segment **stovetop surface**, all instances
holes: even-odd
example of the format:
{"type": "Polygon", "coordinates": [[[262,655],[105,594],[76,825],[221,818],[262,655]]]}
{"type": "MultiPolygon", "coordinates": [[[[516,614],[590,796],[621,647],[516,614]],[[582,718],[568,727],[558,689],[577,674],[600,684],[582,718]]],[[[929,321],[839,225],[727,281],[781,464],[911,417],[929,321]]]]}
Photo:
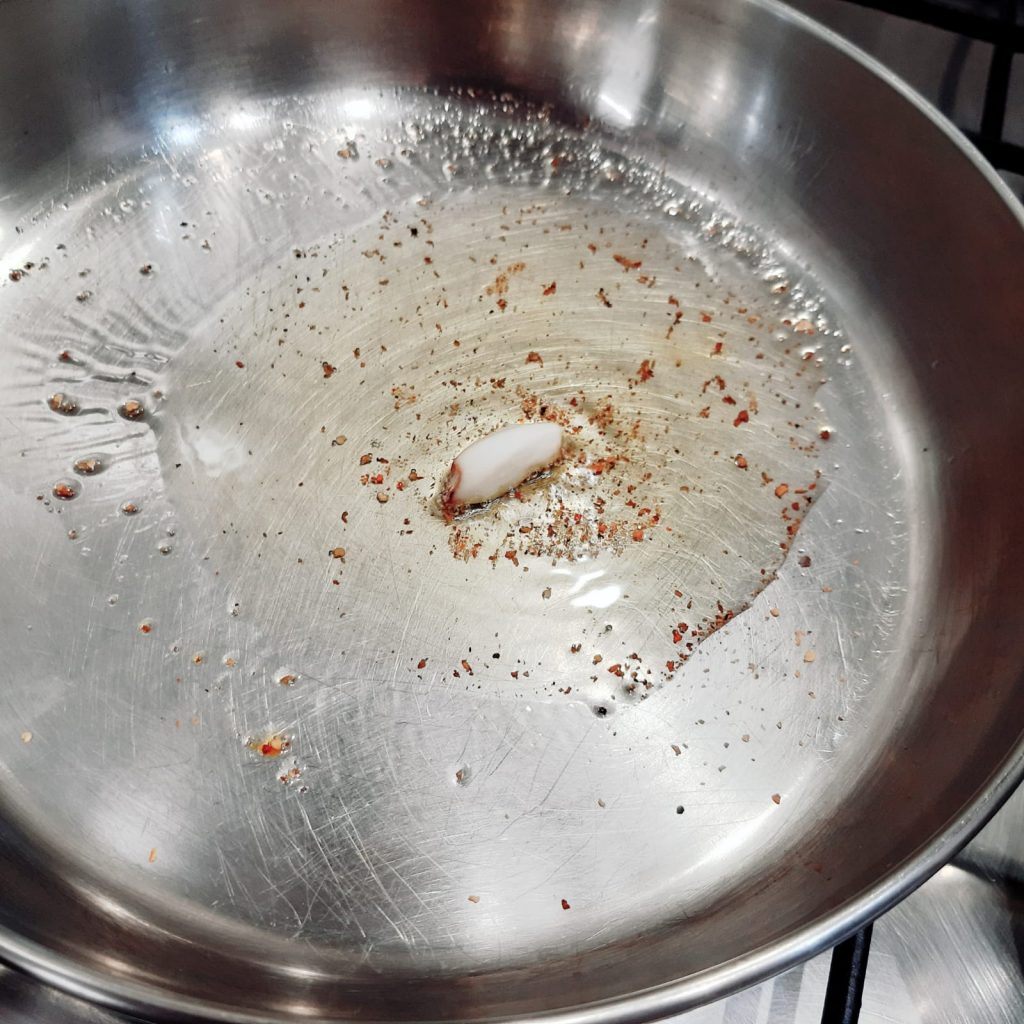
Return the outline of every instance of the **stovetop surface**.
{"type": "MultiPolygon", "coordinates": [[[[859,1021],[863,1024],[1015,1024],[1024,1020],[1024,791],[1022,787],[965,850],[906,900],[883,916],[874,927],[859,1021]]],[[[886,64],[966,131],[980,131],[985,114],[985,96],[990,84],[991,44],[875,9],[908,10],[921,5],[873,0],[863,3],[840,0],[791,0],[792,4],[840,33],[886,64]]],[[[832,953],[827,952],[769,981],[673,1019],[680,1024],[817,1024],[821,1019],[832,953]]],[[[0,1020],[6,1024],[126,1024],[126,1017],[87,1004],[34,981],[19,972],[0,966],[0,1020]]],[[[1011,146],[1024,146],[1024,54],[1020,54],[1011,66],[1002,139],[1011,146]]],[[[1024,200],[1024,175],[1003,170],[1003,177],[1018,196],[1024,200]]],[[[993,12],[1000,5],[984,1],[950,6],[957,10],[993,12]]]]}

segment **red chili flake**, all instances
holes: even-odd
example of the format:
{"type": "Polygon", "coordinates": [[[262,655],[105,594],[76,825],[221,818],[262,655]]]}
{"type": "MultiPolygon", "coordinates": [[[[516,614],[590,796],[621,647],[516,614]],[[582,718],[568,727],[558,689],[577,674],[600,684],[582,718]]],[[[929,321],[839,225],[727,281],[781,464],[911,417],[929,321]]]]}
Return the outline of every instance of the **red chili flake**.
{"type": "Polygon", "coordinates": [[[583,644],[577,643],[570,646],[570,653],[579,653],[583,644]]]}
{"type": "Polygon", "coordinates": [[[677,624],[677,628],[684,634],[688,631],[689,627],[687,623],[681,622],[677,624]]]}
{"type": "Polygon", "coordinates": [[[384,480],[384,475],[379,473],[371,476],[370,478],[370,482],[375,485],[379,485],[383,484],[384,480]]]}
{"type": "Polygon", "coordinates": [[[778,793],[776,793],[771,796],[772,801],[777,805],[781,803],[781,795],[778,793]]]}
{"type": "Polygon", "coordinates": [[[666,669],[670,672],[675,671],[676,663],[672,660],[666,660],[666,669]]]}
{"type": "Polygon", "coordinates": [[[548,285],[544,286],[542,295],[549,296],[555,293],[557,288],[557,282],[553,281],[548,285]]]}
{"type": "Polygon", "coordinates": [[[423,479],[424,478],[414,470],[411,470],[408,476],[408,479],[413,482],[423,479]]]}
{"type": "Polygon", "coordinates": [[[69,351],[63,349],[58,355],[58,361],[66,363],[72,362],[72,357],[69,351]]]}
{"type": "Polygon", "coordinates": [[[240,369],[245,367],[245,363],[240,360],[236,360],[235,362],[235,366],[240,369]]]}
{"type": "Polygon", "coordinates": [[[709,405],[701,409],[698,414],[700,418],[709,418],[710,409],[709,405]]]}
{"type": "Polygon", "coordinates": [[[812,563],[811,557],[805,554],[798,559],[798,563],[800,567],[805,568],[809,568],[812,563]]]}
{"type": "Polygon", "coordinates": [[[823,440],[828,440],[831,435],[829,429],[822,429],[819,433],[819,437],[823,440]]]}
{"type": "Polygon", "coordinates": [[[69,500],[77,497],[77,492],[72,485],[64,483],[58,483],[53,486],[52,492],[55,497],[62,500],[69,500]]]}
{"type": "Polygon", "coordinates": [[[679,300],[673,295],[669,295],[667,300],[668,304],[672,305],[678,308],[680,305],[679,300]]]}
{"type": "Polygon", "coordinates": [[[327,361],[322,361],[323,378],[330,378],[334,373],[336,368],[327,361]]]}
{"type": "Polygon", "coordinates": [[[733,422],[733,426],[737,427],[749,421],[749,413],[743,408],[737,415],[733,422]]]}
{"type": "Polygon", "coordinates": [[[563,910],[567,910],[571,909],[569,902],[565,898],[561,898],[561,906],[563,910]]]}
{"type": "Polygon", "coordinates": [[[644,537],[644,531],[641,529],[635,529],[632,534],[632,538],[634,542],[639,542],[643,541],[644,537]]]}
{"type": "Polygon", "coordinates": [[[425,669],[427,665],[428,659],[424,658],[419,660],[417,664],[417,669],[421,670],[425,669]]]}
{"type": "Polygon", "coordinates": [[[624,670],[620,663],[615,663],[608,667],[607,672],[621,678],[625,675],[624,670]]]}
{"type": "Polygon", "coordinates": [[[789,485],[785,483],[781,483],[774,488],[774,493],[777,498],[782,498],[789,492],[789,485]]]}
{"type": "Polygon", "coordinates": [[[510,676],[514,679],[518,679],[519,675],[518,669],[510,672],[510,676]]]}
{"type": "Polygon", "coordinates": [[[348,511],[344,511],[341,515],[341,519],[342,523],[347,525],[348,521],[348,511]]]}
{"type": "Polygon", "coordinates": [[[147,634],[151,632],[152,628],[151,624],[143,622],[139,627],[140,632],[147,634]]]}
{"type": "Polygon", "coordinates": [[[702,322],[707,323],[712,322],[713,318],[711,315],[705,312],[701,312],[701,318],[702,322]]]}
{"type": "Polygon", "coordinates": [[[722,341],[717,341],[714,346],[712,353],[714,355],[718,355],[722,353],[724,347],[722,341]]]}
{"type": "Polygon", "coordinates": [[[742,454],[738,454],[735,458],[735,462],[738,467],[744,470],[748,469],[748,461],[742,454]]]}
{"type": "Polygon", "coordinates": [[[597,246],[593,243],[588,243],[587,246],[588,250],[593,254],[596,254],[597,250],[597,246]]]}
{"type": "Polygon", "coordinates": [[[341,560],[345,559],[346,552],[345,548],[341,547],[336,547],[331,549],[329,553],[333,558],[341,560]]]}
{"type": "Polygon", "coordinates": [[[682,642],[683,636],[678,629],[672,629],[672,635],[673,643],[678,644],[682,642]]]}
{"type": "Polygon", "coordinates": [[[398,480],[395,485],[397,490],[402,491],[405,489],[406,483],[402,480],[398,480]]]}
{"type": "Polygon", "coordinates": [[[470,675],[474,674],[472,669],[469,663],[466,659],[462,659],[461,664],[462,668],[470,675]]]}
{"type": "Polygon", "coordinates": [[[543,359],[539,353],[535,351],[530,351],[527,355],[525,361],[527,364],[536,363],[543,365],[543,359]]]}
{"type": "Polygon", "coordinates": [[[638,372],[638,377],[641,382],[645,382],[654,376],[654,360],[644,359],[640,365],[638,372]]]}
{"type": "Polygon", "coordinates": [[[597,291],[596,296],[606,308],[612,308],[612,303],[605,292],[604,288],[601,288],[597,291]]]}
{"type": "Polygon", "coordinates": [[[727,395],[723,396],[722,401],[724,404],[731,405],[736,405],[737,403],[735,399],[731,395],[727,395]]]}
{"type": "Polygon", "coordinates": [[[279,685],[290,686],[297,680],[297,676],[294,674],[285,674],[278,678],[279,685]]]}
{"type": "Polygon", "coordinates": [[[12,269],[14,270],[9,271],[9,278],[11,281],[16,283],[22,279],[24,275],[23,271],[16,269],[12,269]]]}
{"type": "Polygon", "coordinates": [[[639,269],[642,265],[642,261],[629,259],[628,257],[618,254],[613,255],[613,259],[627,270],[639,269]]]}

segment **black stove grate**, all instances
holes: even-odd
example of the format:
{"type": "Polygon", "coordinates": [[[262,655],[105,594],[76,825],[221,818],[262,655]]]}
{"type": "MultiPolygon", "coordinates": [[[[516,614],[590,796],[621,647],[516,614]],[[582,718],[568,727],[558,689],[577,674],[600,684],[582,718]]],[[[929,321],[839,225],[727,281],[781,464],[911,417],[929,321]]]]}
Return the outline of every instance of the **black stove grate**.
{"type": "Polygon", "coordinates": [[[1006,112],[1014,59],[1024,53],[1024,18],[1019,0],[980,0],[976,2],[949,0],[845,0],[856,5],[922,23],[957,34],[967,39],[988,43],[993,46],[980,125],[975,128],[959,126],[963,132],[997,170],[1024,175],[1024,147],[1005,139],[1006,112]]]}

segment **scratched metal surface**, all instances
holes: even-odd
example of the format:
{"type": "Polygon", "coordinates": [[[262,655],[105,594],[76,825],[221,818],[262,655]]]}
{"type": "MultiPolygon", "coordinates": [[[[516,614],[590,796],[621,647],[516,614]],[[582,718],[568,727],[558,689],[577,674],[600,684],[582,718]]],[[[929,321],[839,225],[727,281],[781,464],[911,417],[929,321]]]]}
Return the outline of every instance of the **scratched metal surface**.
{"type": "MultiPolygon", "coordinates": [[[[1019,374],[1013,268],[1022,262],[1019,223],[990,184],[914,106],[771,6],[647,12],[625,36],[583,4],[555,16],[498,7],[451,26],[469,42],[505,32],[510,86],[545,30],[574,40],[576,71],[544,72],[565,113],[494,95],[366,88],[360,73],[388,37],[385,81],[462,80],[439,54],[386,31],[405,11],[363,21],[363,47],[319,6],[315,44],[295,8],[227,7],[218,26],[144,5],[106,29],[139,54],[139,80],[116,118],[85,92],[38,93],[5,115],[30,127],[33,104],[82,102],[59,158],[48,135],[11,148],[4,213],[2,468],[7,669],[2,701],[3,950],[24,967],[98,999],[232,1019],[469,1019],[550,1012],[654,1017],[781,968],[885,905],[968,834],[1012,776],[1019,725],[1020,639],[1007,597],[1020,551],[1008,539],[1014,501],[974,519],[973,501],[999,478],[1000,457],[1020,440],[1019,410],[992,382],[1019,374]],[[706,79],[705,46],[735,56],[794,34],[905,123],[908,154],[927,153],[934,189],[909,192],[868,159],[855,182],[835,172],[845,144],[794,101],[806,86],[800,62],[765,91],[739,58],[706,79]],[[481,431],[541,408],[564,417],[580,456],[516,500],[448,525],[430,504],[453,454],[481,431]],[[914,229],[922,246],[941,210],[943,236],[1002,255],[1007,278],[984,276],[986,307],[954,302],[972,273],[949,244],[923,267],[893,240],[914,229]],[[259,89],[227,92],[234,32],[247,33],[259,89]],[[674,19],[688,46],[659,52],[658,17],[674,19]],[[959,217],[938,199],[954,187],[972,191],[972,218],[959,217]],[[161,51],[179,95],[172,103],[149,79],[161,51]],[[959,340],[966,330],[984,340],[986,373],[959,340]],[[974,532],[969,560],[953,542],[966,521],[974,532]],[[744,172],[753,150],[774,174],[744,172]],[[882,209],[864,217],[864,189],[882,209]]],[[[44,45],[15,5],[7,40],[44,45]]]]}

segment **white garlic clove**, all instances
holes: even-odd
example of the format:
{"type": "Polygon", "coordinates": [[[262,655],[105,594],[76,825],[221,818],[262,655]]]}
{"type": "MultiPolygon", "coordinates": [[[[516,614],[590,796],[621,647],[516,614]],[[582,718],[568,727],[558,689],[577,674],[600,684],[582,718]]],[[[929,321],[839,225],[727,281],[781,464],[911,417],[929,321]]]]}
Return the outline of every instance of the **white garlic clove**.
{"type": "Polygon", "coordinates": [[[558,424],[545,421],[504,427],[478,440],[465,449],[453,462],[442,499],[442,507],[448,517],[463,506],[485,502],[505,493],[532,475],[550,466],[561,457],[562,431],[558,424]]]}

